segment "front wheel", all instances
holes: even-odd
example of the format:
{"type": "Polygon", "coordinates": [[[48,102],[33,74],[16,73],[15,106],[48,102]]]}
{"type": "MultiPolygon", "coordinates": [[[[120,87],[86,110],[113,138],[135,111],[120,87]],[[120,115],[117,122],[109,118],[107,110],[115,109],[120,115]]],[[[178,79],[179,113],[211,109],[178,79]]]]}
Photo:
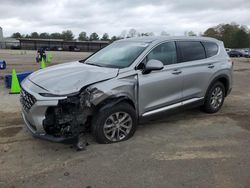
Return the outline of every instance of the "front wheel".
{"type": "Polygon", "coordinates": [[[96,138],[97,142],[104,144],[109,143],[113,143],[123,141],[129,139],[134,133],[136,129],[137,123],[136,113],[134,108],[130,105],[126,103],[120,103],[111,107],[105,106],[103,106],[93,118],[92,124],[92,128],[95,139],[96,138]]]}
{"type": "Polygon", "coordinates": [[[225,96],[225,89],[224,85],[221,82],[217,82],[211,86],[207,93],[203,107],[203,110],[208,113],[215,113],[219,111],[223,104],[225,96]]]}

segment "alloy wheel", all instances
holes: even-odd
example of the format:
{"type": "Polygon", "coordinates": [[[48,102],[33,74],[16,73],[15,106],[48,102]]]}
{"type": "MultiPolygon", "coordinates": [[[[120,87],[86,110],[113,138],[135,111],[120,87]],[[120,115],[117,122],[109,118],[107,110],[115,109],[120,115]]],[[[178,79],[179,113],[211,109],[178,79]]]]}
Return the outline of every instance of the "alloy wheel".
{"type": "Polygon", "coordinates": [[[107,139],[114,142],[119,141],[120,141],[126,138],[130,132],[131,131],[133,122],[131,117],[128,113],[124,112],[118,112],[111,114],[106,120],[103,128],[104,134],[107,139]]]}
{"type": "Polygon", "coordinates": [[[210,103],[213,108],[216,109],[220,107],[223,101],[223,92],[221,87],[215,87],[211,95],[210,103]]]}

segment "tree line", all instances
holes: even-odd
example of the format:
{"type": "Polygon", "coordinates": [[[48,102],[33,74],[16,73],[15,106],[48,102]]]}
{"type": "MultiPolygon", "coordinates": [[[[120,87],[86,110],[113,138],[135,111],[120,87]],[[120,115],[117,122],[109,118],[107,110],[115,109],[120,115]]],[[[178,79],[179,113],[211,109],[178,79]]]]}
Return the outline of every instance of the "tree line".
{"type": "Polygon", "coordinates": [[[220,24],[216,26],[209,28],[204,32],[203,36],[206,36],[215,38],[224,42],[225,47],[230,48],[250,48],[250,31],[247,26],[241,25],[234,23],[230,23],[232,24],[220,24]]]}
{"type": "MultiPolygon", "coordinates": [[[[250,48],[250,31],[247,26],[240,25],[235,23],[229,24],[220,24],[216,26],[209,28],[203,33],[196,34],[195,32],[191,31],[185,31],[184,34],[186,36],[206,36],[215,38],[224,42],[225,47],[230,48],[250,48]]],[[[49,34],[45,32],[41,33],[34,32],[25,35],[18,32],[12,34],[11,38],[27,38],[50,39],[61,39],[67,41],[79,40],[80,41],[96,41],[100,40],[109,41],[114,41],[119,39],[135,37],[146,36],[152,36],[156,35],[152,32],[140,33],[136,29],[132,29],[128,30],[123,30],[120,35],[110,37],[108,33],[104,33],[101,37],[95,32],[94,32],[89,35],[84,31],[80,33],[76,38],[71,30],[66,30],[59,33],[58,32],[49,34]]],[[[166,32],[167,31],[163,31],[159,34],[162,36],[167,36],[171,35],[166,32]]]]}
{"type": "MultiPolygon", "coordinates": [[[[70,41],[74,40],[75,37],[72,31],[70,30],[66,30],[59,33],[60,32],[50,33],[52,34],[45,32],[41,33],[35,32],[30,33],[32,34],[25,34],[27,35],[22,34],[19,32],[14,33],[10,36],[13,38],[24,38],[41,39],[61,39],[66,41],[70,41]]],[[[99,37],[97,33],[93,33],[88,37],[86,33],[87,32],[81,32],[79,35],[78,40],[83,40],[81,41],[88,40],[99,40],[99,37]]],[[[103,39],[109,38],[108,37],[106,33],[104,36],[103,34],[103,39]]]]}
{"type": "MultiPolygon", "coordinates": [[[[90,33],[89,37],[85,31],[79,33],[78,37],[76,38],[71,30],[66,30],[59,33],[58,32],[49,34],[50,33],[45,32],[41,33],[35,32],[30,33],[32,34],[22,34],[19,32],[14,33],[10,36],[13,38],[23,38],[42,39],[61,39],[67,41],[79,40],[80,41],[86,41],[109,40],[113,41],[116,40],[124,38],[136,37],[139,36],[152,36],[155,34],[151,32],[147,33],[140,33],[134,29],[131,29],[127,32],[126,30],[122,31],[120,35],[118,36],[114,36],[110,37],[108,33],[104,33],[101,38],[96,32],[90,33]]],[[[169,35],[165,32],[162,32],[162,35],[169,35]]]]}

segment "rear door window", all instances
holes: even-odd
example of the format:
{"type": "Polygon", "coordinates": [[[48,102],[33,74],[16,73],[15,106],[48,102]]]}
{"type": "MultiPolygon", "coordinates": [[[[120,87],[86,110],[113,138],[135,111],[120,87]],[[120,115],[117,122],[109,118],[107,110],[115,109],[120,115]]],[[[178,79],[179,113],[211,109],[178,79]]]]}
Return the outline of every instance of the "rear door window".
{"type": "Polygon", "coordinates": [[[218,52],[218,45],[216,43],[212,42],[202,42],[203,46],[204,45],[206,52],[207,57],[211,57],[216,55],[218,52]]]}
{"type": "Polygon", "coordinates": [[[206,57],[205,50],[201,42],[197,41],[177,41],[176,43],[180,52],[180,57],[181,55],[180,62],[185,62],[198,60],[205,59],[206,57]]]}

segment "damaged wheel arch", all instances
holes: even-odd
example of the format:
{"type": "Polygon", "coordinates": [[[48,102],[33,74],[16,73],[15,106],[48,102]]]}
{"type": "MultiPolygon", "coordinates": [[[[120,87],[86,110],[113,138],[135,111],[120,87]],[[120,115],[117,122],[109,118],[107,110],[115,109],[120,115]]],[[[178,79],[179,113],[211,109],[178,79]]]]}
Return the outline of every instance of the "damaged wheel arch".
{"type": "Polygon", "coordinates": [[[122,102],[127,103],[130,105],[136,110],[135,104],[134,103],[129,97],[125,96],[112,96],[108,98],[103,101],[95,107],[95,110],[98,110],[104,106],[106,107],[104,108],[110,108],[117,104],[122,102]]]}

